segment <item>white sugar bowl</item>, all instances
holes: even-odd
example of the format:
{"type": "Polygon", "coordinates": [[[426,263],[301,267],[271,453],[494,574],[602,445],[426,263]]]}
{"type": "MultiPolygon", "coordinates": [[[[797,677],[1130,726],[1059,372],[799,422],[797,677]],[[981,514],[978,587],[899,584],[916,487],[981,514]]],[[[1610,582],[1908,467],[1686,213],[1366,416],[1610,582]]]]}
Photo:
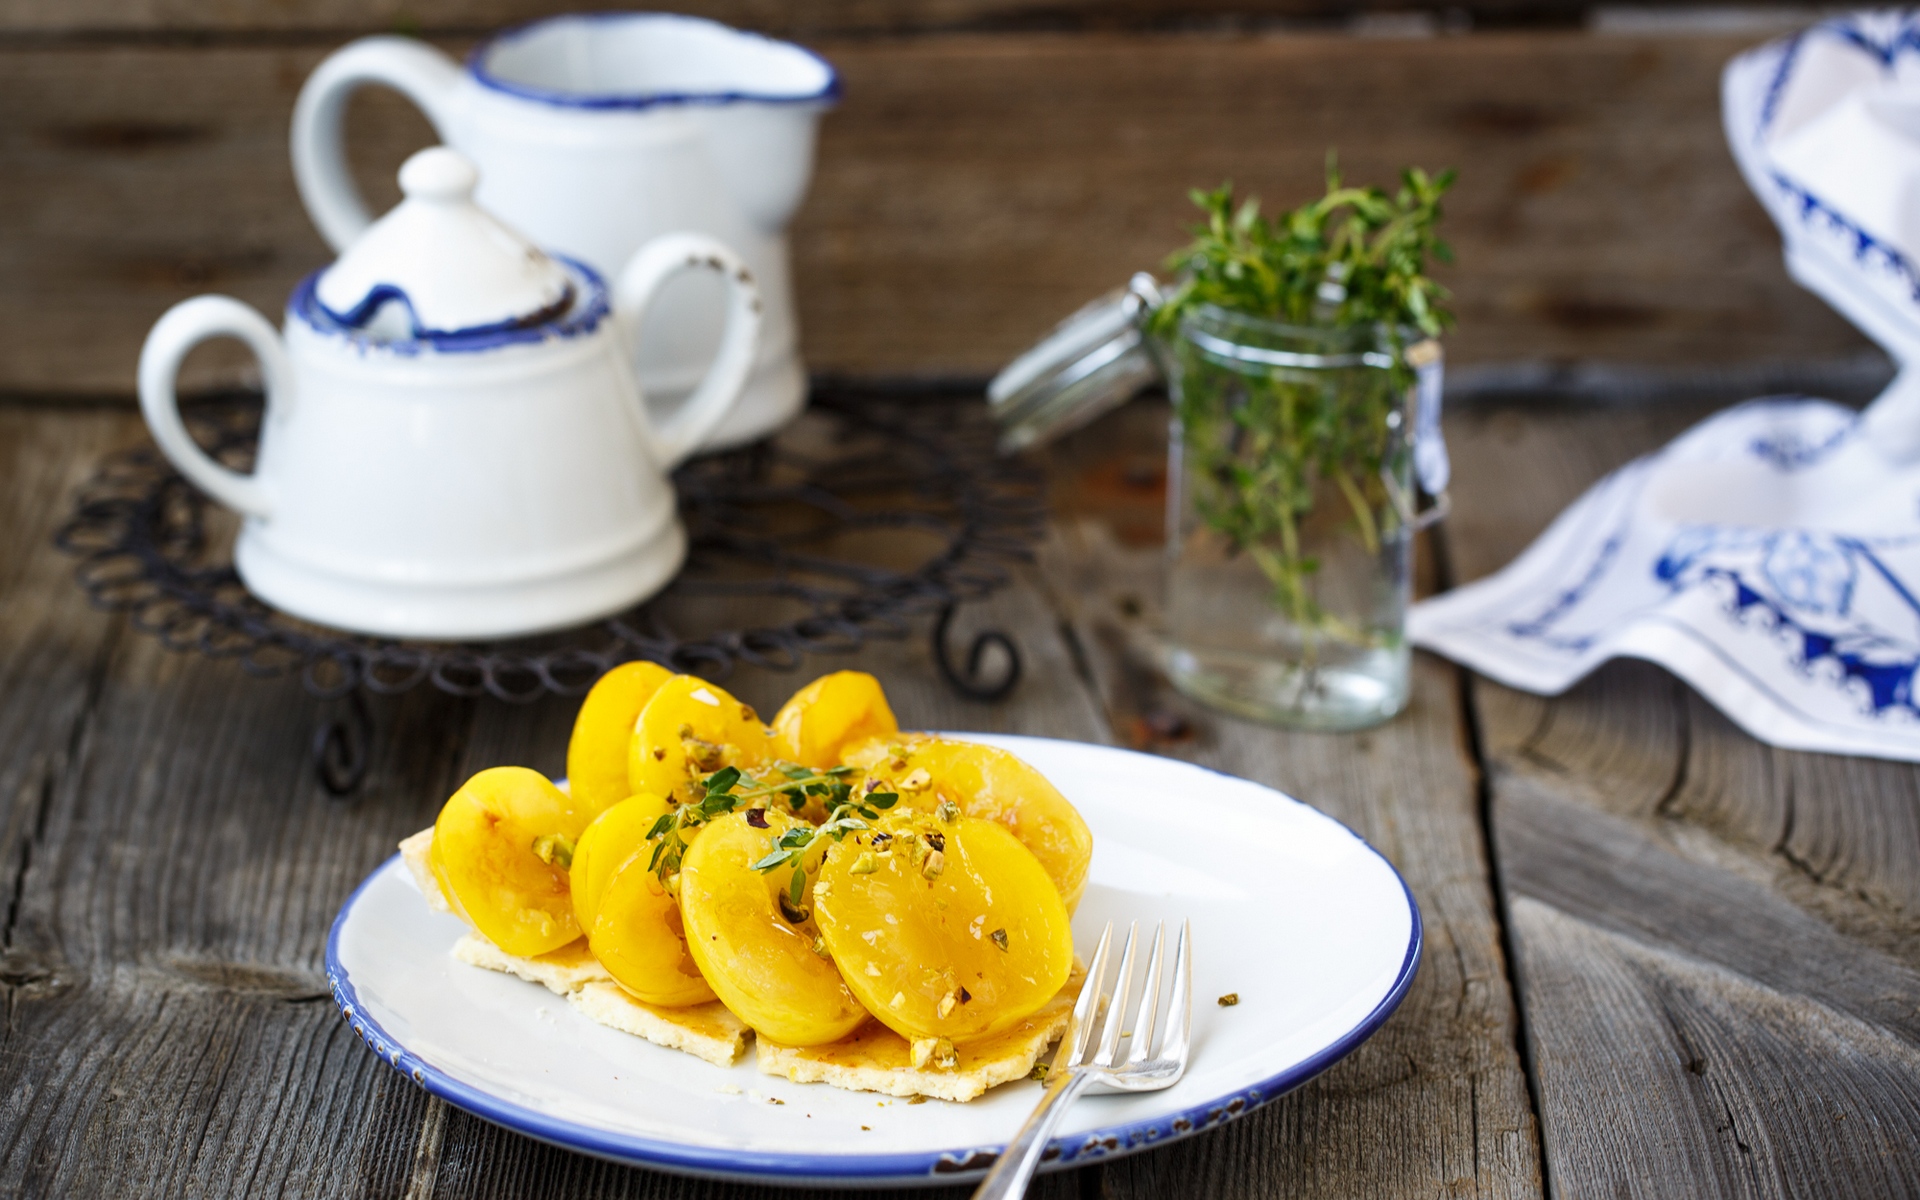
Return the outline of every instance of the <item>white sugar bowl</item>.
{"type": "Polygon", "coordinates": [[[226,296],[198,296],[166,312],[145,342],[138,375],[144,416],[159,447],[189,480],[245,517],[233,558],[247,588],[284,612],[339,629],[393,637],[470,640],[531,634],[588,621],[636,604],[664,586],[685,558],[686,541],[666,472],[699,445],[733,408],[748,377],[761,322],[754,281],[733,251],[705,235],[669,234],[640,248],[611,288],[591,267],[544,253],[472,203],[476,168],[456,151],[435,147],[412,156],[399,174],[405,200],[362,235],[334,265],[306,279],[292,292],[281,334],[253,308],[226,296]],[[632,366],[635,332],[660,286],[687,269],[713,271],[726,282],[728,312],[720,346],[700,385],[662,426],[652,425],[632,366]],[[254,472],[242,475],[212,460],[185,431],[174,391],[178,366],[194,344],[219,335],[239,338],[258,356],[267,396],[254,472]]]}

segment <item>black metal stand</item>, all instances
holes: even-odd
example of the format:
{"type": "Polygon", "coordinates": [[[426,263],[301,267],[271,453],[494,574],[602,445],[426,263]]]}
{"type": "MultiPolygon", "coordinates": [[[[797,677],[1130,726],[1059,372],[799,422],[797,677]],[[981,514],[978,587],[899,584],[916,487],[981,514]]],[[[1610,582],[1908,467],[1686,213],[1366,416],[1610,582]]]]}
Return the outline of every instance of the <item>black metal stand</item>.
{"type": "MultiPolygon", "coordinates": [[[[357,788],[371,762],[373,726],[365,693],[392,695],[426,684],[450,694],[525,704],[549,695],[578,695],[619,662],[643,658],[719,680],[740,663],[781,671],[796,669],[810,654],[852,651],[871,638],[903,638],[919,615],[933,614],[932,660],[952,688],[973,700],[997,701],[1017,686],[1023,668],[1017,645],[1004,631],[980,631],[958,666],[947,641],[956,609],[1004,585],[1009,561],[1028,558],[1045,517],[1041,480],[1035,471],[994,456],[994,433],[976,397],[938,392],[872,394],[841,390],[815,395],[810,412],[777,439],[688,463],[674,477],[690,542],[688,563],[670,588],[631,611],[567,633],[492,645],[432,644],[356,636],[313,626],[272,609],[246,591],[223,551],[209,551],[206,501],[149,446],[111,456],[82,491],[75,513],[56,535],[57,546],[80,559],[75,576],[95,606],[128,612],[133,625],[172,649],[237,660],[246,673],[266,677],[298,673],[305,689],[319,699],[344,701],[344,711],[317,729],[312,749],[319,778],[330,794],[343,795],[357,788]],[[742,599],[762,618],[770,608],[785,611],[786,621],[727,628],[724,613],[742,599]],[[918,547],[904,566],[876,562],[870,534],[889,533],[887,557],[897,560],[904,542],[918,547]],[[1007,663],[995,680],[982,675],[996,646],[1007,663]]],[[[247,470],[258,437],[259,399],[241,395],[194,405],[188,420],[211,454],[247,470]]]]}

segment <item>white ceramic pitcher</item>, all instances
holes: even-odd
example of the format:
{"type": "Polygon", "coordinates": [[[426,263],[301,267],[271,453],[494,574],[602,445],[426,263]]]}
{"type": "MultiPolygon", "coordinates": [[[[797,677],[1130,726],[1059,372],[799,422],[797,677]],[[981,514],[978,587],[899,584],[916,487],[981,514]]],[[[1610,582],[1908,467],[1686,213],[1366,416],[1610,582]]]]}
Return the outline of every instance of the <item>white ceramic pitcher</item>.
{"type": "MultiPolygon", "coordinates": [[[[312,219],[337,251],[352,242],[370,221],[345,164],[341,123],[350,93],[368,82],[393,87],[421,108],[446,144],[471,157],[481,170],[480,204],[540,244],[611,274],[648,240],[675,230],[703,232],[735,248],[758,280],[765,307],[760,346],[741,405],[708,439],[707,449],[743,443],[781,426],[803,407],[807,382],[798,352],[785,230],[810,178],[817,119],[838,96],[838,77],[827,63],[803,49],[700,19],[656,13],[559,16],[506,31],[479,45],[463,68],[437,50],[410,39],[376,36],[350,43],[322,63],[303,86],[292,124],[292,158],[300,191],[312,219]]],[[[637,349],[641,385],[656,400],[690,392],[717,343],[724,309],[716,284],[697,278],[675,282],[637,349]]]]}
{"type": "Polygon", "coordinates": [[[638,250],[609,289],[592,267],[543,253],[472,203],[476,170],[458,152],[439,147],[413,155],[400,174],[405,200],[365,233],[333,266],[302,281],[289,300],[283,334],[239,300],[205,295],[174,306],[153,329],[142,352],[139,377],[143,412],[159,447],[192,482],[245,517],[234,551],[236,568],[249,590],[287,613],[341,629],[388,636],[467,640],[526,634],[580,623],[634,605],[668,582],[684,558],[686,541],[666,471],[700,445],[736,403],[751,367],[760,322],[758,293],[744,264],[725,246],[705,235],[668,235],[638,250]],[[634,377],[630,335],[669,278],[696,269],[724,279],[728,308],[719,353],[683,407],[655,428],[634,377]],[[187,433],[175,397],[176,369],[192,346],[216,335],[239,338],[259,357],[267,398],[253,474],[239,474],[209,457],[187,433]]]}

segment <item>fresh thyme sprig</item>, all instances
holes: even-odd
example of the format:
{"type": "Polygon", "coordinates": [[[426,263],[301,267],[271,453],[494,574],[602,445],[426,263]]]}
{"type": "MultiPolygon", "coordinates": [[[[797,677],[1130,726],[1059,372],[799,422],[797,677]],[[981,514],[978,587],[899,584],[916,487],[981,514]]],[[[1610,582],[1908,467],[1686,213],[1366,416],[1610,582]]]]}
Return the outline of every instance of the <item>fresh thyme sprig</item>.
{"type": "Polygon", "coordinates": [[[1149,328],[1172,355],[1170,367],[1195,513],[1237,553],[1247,553],[1272,584],[1272,603],[1301,629],[1309,658],[1318,634],[1365,645],[1372,635],[1321,607],[1312,584],[1322,565],[1305,527],[1323,499],[1349,511],[1353,535],[1368,554],[1378,554],[1402,520],[1382,473],[1390,457],[1407,453],[1392,416],[1414,379],[1404,355],[1409,339],[1437,337],[1452,321],[1445,289],[1425,274],[1429,259],[1449,261],[1452,253],[1437,235],[1442,200],[1455,175],[1407,169],[1396,192],[1346,186],[1330,156],[1324,197],[1272,218],[1263,217],[1255,198],[1237,203],[1230,185],[1191,196],[1207,217],[1191,244],[1168,259],[1182,280],[1149,319],[1149,328]],[[1188,342],[1181,329],[1208,307],[1296,326],[1339,331],[1350,341],[1390,351],[1392,364],[1385,372],[1223,366],[1188,342]]]}
{"type": "Polygon", "coordinates": [[[1192,191],[1191,200],[1207,215],[1192,243],[1168,258],[1168,267],[1181,273],[1181,283],[1151,317],[1154,332],[1171,335],[1186,312],[1199,303],[1293,324],[1346,328],[1379,326],[1390,336],[1405,328],[1436,337],[1452,322],[1446,289],[1424,274],[1428,260],[1452,261],[1451,249],[1437,235],[1442,199],[1455,180],[1451,170],[1431,176],[1419,168],[1407,168],[1397,192],[1344,185],[1336,162],[1329,156],[1325,196],[1271,219],[1262,217],[1257,197],[1236,204],[1231,183],[1210,192],[1192,191]]]}
{"type": "Polygon", "coordinates": [[[684,832],[758,799],[780,794],[795,812],[805,807],[810,796],[822,798],[825,803],[842,804],[852,792],[844,777],[855,770],[846,766],[816,770],[789,763],[778,763],[775,768],[784,778],[770,783],[758,783],[734,766],[726,766],[699,781],[702,792],[701,798],[682,805],[657,819],[648,834],[649,840],[658,839],[649,866],[669,889],[680,870],[687,847],[684,832]],[[753,786],[735,790],[744,778],[753,786]]]}
{"type": "Polygon", "coordinates": [[[773,851],[752,865],[756,871],[769,872],[789,862],[793,867],[787,894],[790,904],[789,915],[804,921],[806,913],[801,904],[805,886],[805,855],[817,844],[827,839],[840,843],[848,833],[869,828],[868,822],[879,819],[880,812],[891,808],[898,800],[898,793],[874,791],[855,798],[848,786],[841,784],[826,821],[818,826],[801,826],[790,829],[772,839],[773,851]]]}

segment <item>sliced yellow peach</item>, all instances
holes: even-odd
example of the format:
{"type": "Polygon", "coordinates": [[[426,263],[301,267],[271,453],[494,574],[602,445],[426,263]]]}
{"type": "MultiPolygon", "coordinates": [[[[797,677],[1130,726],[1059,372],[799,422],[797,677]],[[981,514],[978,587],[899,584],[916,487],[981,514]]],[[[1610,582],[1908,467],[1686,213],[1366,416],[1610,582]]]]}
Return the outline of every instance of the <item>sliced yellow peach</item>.
{"type": "Polygon", "coordinates": [[[868,673],[844,670],[818,678],[791,696],[773,720],[779,758],[819,770],[839,765],[843,748],[858,741],[897,734],[898,724],[877,679],[868,673]]]}
{"type": "Polygon", "coordinates": [[[580,928],[591,931],[598,899],[610,878],[636,853],[644,850],[650,858],[652,846],[647,836],[660,817],[673,810],[662,797],[644,793],[630,797],[600,813],[587,827],[575,844],[569,876],[573,909],[580,928]]]}
{"type": "Polygon", "coordinates": [[[448,801],[437,818],[429,861],[453,907],[481,934],[508,953],[529,958],[554,950],[578,938],[582,934],[572,909],[568,868],[571,853],[587,823],[587,815],[572,798],[536,771],[517,767],[498,767],[475,774],[448,801]]]}
{"type": "Polygon", "coordinates": [[[842,976],[864,1006],[883,1023],[910,1040],[943,1038],[955,1044],[985,1038],[1014,1025],[1050,1001],[1066,982],[1074,960],[1069,917],[1054,884],[1033,854],[998,823],[959,815],[946,821],[917,812],[882,820],[871,833],[855,835],[829,849],[812,894],[815,917],[842,976]]]}
{"type": "Polygon", "coordinates": [[[1092,834],[1075,808],[1042,774],[1015,755],[996,747],[918,734],[869,739],[846,750],[847,762],[860,768],[884,790],[899,792],[904,806],[930,813],[949,800],[965,815],[999,822],[1030,850],[1052,878],[1069,913],[1075,909],[1085,887],[1093,849],[1092,834]]]}
{"type": "MultiPolygon", "coordinates": [[[[797,906],[788,897],[793,867],[784,865],[766,873],[753,869],[781,834],[804,824],[779,811],[759,809],[729,813],[709,823],[688,851],[678,880],[688,946],[701,972],[726,1007],[761,1034],[784,1045],[815,1045],[838,1040],[859,1026],[868,1016],[824,952],[818,927],[809,914],[811,876],[797,906]]],[[[816,848],[808,854],[808,865],[816,867],[823,850],[816,848]]]]}
{"type": "Polygon", "coordinates": [[[639,716],[654,692],[673,675],[665,668],[650,662],[632,662],[613,668],[597,681],[583,702],[572,730],[567,753],[569,792],[591,813],[602,812],[633,794],[627,777],[630,745],[639,716]]]}
{"type": "Polygon", "coordinates": [[[716,997],[690,952],[679,903],[649,866],[647,852],[631,854],[613,874],[600,894],[595,917],[588,934],[590,950],[620,985],[642,1001],[664,1007],[679,1007],[708,1002],[716,997]]]}
{"type": "MultiPolygon", "coordinates": [[[[657,842],[648,835],[660,818],[673,810],[663,798],[641,793],[607,809],[587,827],[575,847],[570,875],[574,913],[594,955],[622,987],[643,1001],[664,1007],[679,1007],[711,1001],[714,997],[687,951],[678,903],[652,868],[652,851],[657,842]]],[[[696,826],[682,832],[689,841],[699,833],[696,826]]]]}
{"type": "Polygon", "coordinates": [[[749,771],[770,763],[774,756],[772,731],[762,724],[754,710],[719,687],[695,676],[681,675],[667,680],[656,690],[642,711],[629,744],[628,782],[631,793],[647,792],[683,802],[700,798],[691,781],[729,765],[749,771]]]}

